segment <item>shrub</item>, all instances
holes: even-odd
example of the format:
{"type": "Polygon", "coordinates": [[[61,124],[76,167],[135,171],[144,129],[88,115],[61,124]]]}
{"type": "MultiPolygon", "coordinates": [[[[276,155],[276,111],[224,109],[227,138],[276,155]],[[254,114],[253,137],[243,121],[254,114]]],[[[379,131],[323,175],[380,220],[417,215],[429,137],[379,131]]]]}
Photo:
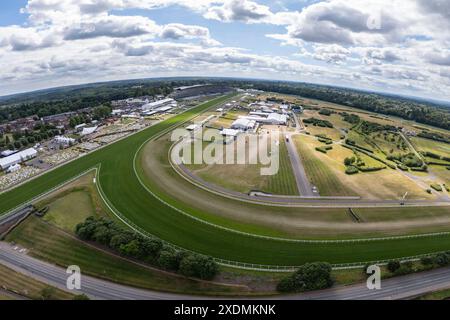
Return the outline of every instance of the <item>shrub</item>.
{"type": "Polygon", "coordinates": [[[400,262],[395,260],[392,260],[388,262],[387,267],[388,270],[393,273],[397,271],[400,267],[400,262]]]}
{"type": "Polygon", "coordinates": [[[121,246],[130,242],[134,239],[135,235],[134,233],[130,231],[125,230],[123,231],[118,233],[112,236],[109,245],[112,249],[119,250],[121,246]]]}
{"type": "Polygon", "coordinates": [[[294,292],[296,289],[295,283],[293,278],[292,276],[288,276],[280,280],[280,281],[277,285],[276,289],[280,292],[294,292]]]}
{"type": "Polygon", "coordinates": [[[330,116],[333,112],[331,110],[327,109],[321,109],[318,113],[322,115],[330,116]]]}
{"type": "Polygon", "coordinates": [[[327,288],[333,286],[333,281],[331,277],[331,268],[330,264],[321,262],[315,263],[308,263],[302,266],[294,273],[289,277],[282,279],[278,285],[277,289],[284,292],[300,292],[312,290],[317,290],[327,288]]]}
{"type": "Polygon", "coordinates": [[[214,278],[218,271],[218,266],[211,257],[195,254],[189,254],[182,259],[180,263],[179,269],[180,273],[186,276],[191,277],[197,277],[197,278],[210,280],[210,279],[214,278]]]}
{"type": "Polygon", "coordinates": [[[440,266],[445,266],[449,264],[449,256],[447,254],[441,253],[439,254],[437,254],[434,258],[434,263],[435,263],[440,266]]]}
{"type": "Polygon", "coordinates": [[[431,184],[430,187],[439,192],[442,192],[443,189],[442,189],[441,185],[437,184],[431,184]]]}
{"type": "Polygon", "coordinates": [[[355,162],[356,161],[355,157],[346,157],[344,160],[344,164],[347,166],[349,166],[355,162]]]}
{"type": "Polygon", "coordinates": [[[359,172],[358,168],[354,166],[348,166],[345,171],[345,173],[350,175],[355,174],[359,172]]]}
{"type": "Polygon", "coordinates": [[[167,249],[165,249],[160,252],[158,260],[158,265],[165,269],[170,270],[178,270],[180,261],[178,259],[177,252],[173,250],[167,249]]]}
{"type": "Polygon", "coordinates": [[[413,263],[409,261],[407,262],[403,262],[405,263],[400,264],[400,266],[395,272],[396,275],[403,275],[408,274],[414,272],[413,265],[413,263]]]}
{"type": "Polygon", "coordinates": [[[424,257],[420,259],[420,261],[423,266],[429,266],[434,264],[432,263],[434,263],[432,258],[430,257],[424,257]]]}
{"type": "Polygon", "coordinates": [[[119,251],[124,255],[137,258],[140,257],[140,244],[138,240],[136,239],[135,239],[130,242],[121,245],[119,251]]]}

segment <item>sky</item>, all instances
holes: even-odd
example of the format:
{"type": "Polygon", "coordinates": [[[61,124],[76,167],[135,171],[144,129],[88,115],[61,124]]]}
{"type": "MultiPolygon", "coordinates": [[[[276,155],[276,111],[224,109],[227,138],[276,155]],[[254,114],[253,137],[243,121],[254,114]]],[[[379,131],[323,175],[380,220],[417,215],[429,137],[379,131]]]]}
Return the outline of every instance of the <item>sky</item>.
{"type": "Polygon", "coordinates": [[[112,80],[181,76],[217,76],[288,80],[334,85],[450,101],[450,0],[278,0],[274,1],[260,0],[1,0],[0,8],[0,95],[4,95],[53,87],[112,80]]]}

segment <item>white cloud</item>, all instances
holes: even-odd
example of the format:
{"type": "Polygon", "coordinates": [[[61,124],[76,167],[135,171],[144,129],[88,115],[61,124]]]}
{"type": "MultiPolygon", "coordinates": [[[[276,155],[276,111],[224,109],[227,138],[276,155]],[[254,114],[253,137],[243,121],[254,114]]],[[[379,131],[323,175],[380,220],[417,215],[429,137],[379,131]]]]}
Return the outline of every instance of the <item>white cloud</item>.
{"type": "Polygon", "coordinates": [[[433,94],[450,98],[450,51],[448,0],[340,0],[304,1],[305,7],[298,11],[288,11],[282,3],[275,5],[257,0],[30,0],[23,12],[29,15],[27,23],[21,26],[0,26],[0,63],[2,83],[0,91],[15,84],[32,88],[43,84],[56,85],[90,81],[166,75],[213,75],[258,77],[297,80],[362,87],[370,89],[388,89],[412,93],[433,94]],[[278,40],[280,45],[295,47],[298,53],[289,57],[263,54],[246,49],[246,37],[253,37],[243,29],[241,48],[232,48],[214,39],[214,30],[205,26],[218,24],[210,20],[224,22],[223,28],[234,22],[245,24],[265,24],[265,28],[277,27],[277,34],[267,34],[269,38],[278,40]],[[127,9],[159,9],[174,6],[204,19],[204,25],[186,25],[180,20],[160,25],[148,17],[130,13],[127,9]],[[117,10],[123,11],[119,16],[117,10]]]}

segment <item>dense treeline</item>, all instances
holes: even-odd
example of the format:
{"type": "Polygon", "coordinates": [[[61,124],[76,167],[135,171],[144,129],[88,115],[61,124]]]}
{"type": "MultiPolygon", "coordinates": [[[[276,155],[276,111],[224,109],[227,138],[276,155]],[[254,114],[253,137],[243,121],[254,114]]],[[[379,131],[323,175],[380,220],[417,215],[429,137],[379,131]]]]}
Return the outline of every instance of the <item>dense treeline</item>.
{"type": "Polygon", "coordinates": [[[124,84],[120,85],[114,84],[95,85],[88,87],[70,89],[64,88],[56,92],[52,92],[45,94],[36,93],[35,98],[31,94],[27,94],[22,98],[12,98],[5,100],[0,106],[0,123],[35,115],[42,117],[62,113],[96,107],[102,105],[109,108],[111,101],[115,100],[126,99],[132,97],[163,95],[169,94],[172,90],[173,83],[152,83],[148,84],[124,84]]]}
{"type": "Polygon", "coordinates": [[[341,88],[301,83],[287,82],[249,81],[244,83],[240,86],[261,90],[301,96],[307,98],[316,99],[383,114],[401,117],[405,119],[446,129],[450,129],[450,108],[430,103],[404,98],[341,88]]]}
{"type": "Polygon", "coordinates": [[[395,116],[446,129],[450,129],[450,109],[446,106],[431,102],[401,97],[328,86],[303,83],[272,81],[244,80],[225,78],[167,78],[165,79],[155,79],[123,81],[95,84],[73,87],[61,88],[0,98],[0,104],[21,108],[0,108],[0,121],[11,120],[33,114],[48,115],[67,111],[71,111],[106,103],[113,100],[149,95],[170,93],[174,87],[206,83],[220,85],[232,86],[246,89],[254,89],[294,95],[331,102],[383,114],[395,116]]]}
{"type": "Polygon", "coordinates": [[[94,241],[100,244],[107,246],[123,255],[147,262],[166,270],[177,272],[186,276],[210,280],[218,273],[218,266],[212,258],[205,256],[182,250],[177,250],[171,247],[166,246],[160,239],[154,238],[144,237],[133,231],[124,229],[113,221],[105,218],[88,217],[84,222],[77,225],[75,231],[78,237],[84,240],[94,241]]]}
{"type": "Polygon", "coordinates": [[[312,125],[317,126],[324,127],[333,128],[333,124],[330,121],[326,120],[319,119],[312,117],[313,118],[308,118],[303,120],[304,123],[309,124],[314,124],[312,125]]]}

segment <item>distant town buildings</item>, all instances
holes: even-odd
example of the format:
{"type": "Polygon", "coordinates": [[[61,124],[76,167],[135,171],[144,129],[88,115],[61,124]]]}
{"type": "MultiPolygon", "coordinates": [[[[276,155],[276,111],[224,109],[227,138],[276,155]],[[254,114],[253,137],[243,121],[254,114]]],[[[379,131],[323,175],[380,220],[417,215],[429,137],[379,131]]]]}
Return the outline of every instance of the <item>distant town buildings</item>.
{"type": "Polygon", "coordinates": [[[75,139],[63,136],[55,136],[54,141],[59,144],[64,146],[68,146],[75,143],[76,141],[75,139]]]}

